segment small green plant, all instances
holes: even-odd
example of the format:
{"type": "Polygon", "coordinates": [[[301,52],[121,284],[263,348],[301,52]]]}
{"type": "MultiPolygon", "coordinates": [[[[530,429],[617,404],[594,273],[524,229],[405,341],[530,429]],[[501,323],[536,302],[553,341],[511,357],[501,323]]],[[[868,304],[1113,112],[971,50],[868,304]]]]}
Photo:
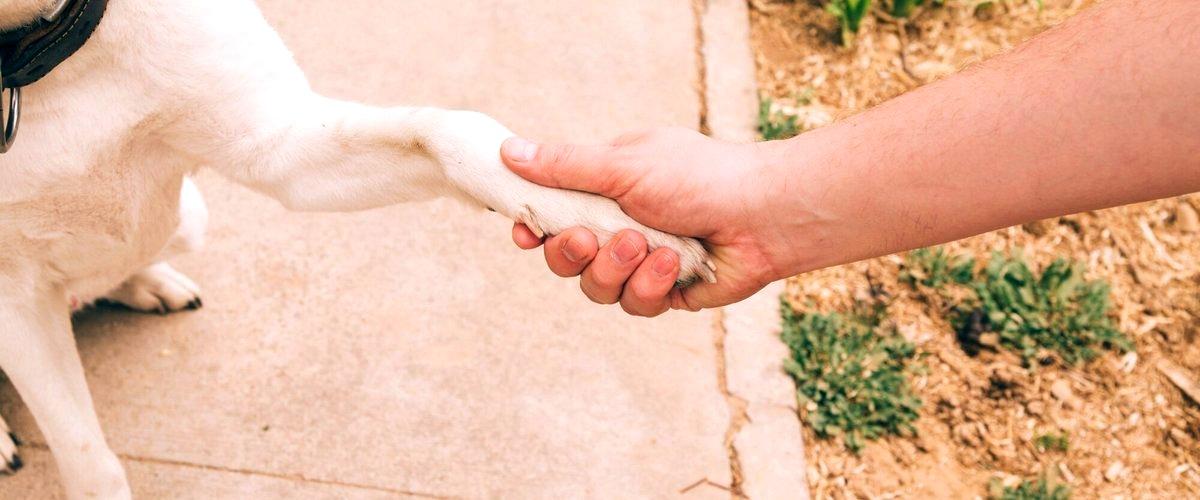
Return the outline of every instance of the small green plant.
{"type": "Polygon", "coordinates": [[[907,18],[911,13],[913,8],[923,4],[925,0],[892,0],[892,6],[890,13],[893,17],[902,18],[907,18]]]}
{"type": "Polygon", "coordinates": [[[1044,474],[1038,478],[1025,480],[1015,487],[1002,487],[998,482],[994,482],[988,487],[991,491],[989,498],[993,500],[1070,500],[1070,489],[1067,485],[1052,483],[1044,474]]]}
{"type": "Polygon", "coordinates": [[[972,280],[975,263],[973,258],[966,256],[961,256],[950,257],[942,247],[922,248],[907,253],[898,277],[900,281],[906,283],[915,288],[919,285],[932,288],[940,288],[949,283],[966,284],[972,280]]]}
{"type": "Polygon", "coordinates": [[[762,97],[760,101],[758,120],[758,131],[763,140],[768,141],[786,139],[796,136],[801,132],[796,116],[772,110],[773,100],[768,97],[762,97]]]}
{"type": "Polygon", "coordinates": [[[1049,451],[1066,452],[1069,448],[1069,440],[1068,436],[1065,432],[1061,433],[1051,432],[1037,436],[1034,440],[1034,444],[1037,449],[1043,452],[1049,451]]]}
{"type": "Polygon", "coordinates": [[[1127,351],[1134,349],[1132,342],[1117,329],[1109,315],[1109,287],[1106,282],[1085,280],[1082,266],[1063,259],[1057,260],[1036,276],[1019,252],[1009,257],[994,252],[983,274],[969,285],[975,297],[958,306],[952,319],[962,338],[964,330],[977,329],[998,333],[1000,344],[1018,351],[1030,366],[1042,350],[1055,351],[1067,364],[1078,364],[1096,358],[1099,348],[1127,351]]]}
{"type": "Polygon", "coordinates": [[[846,447],[857,454],[867,441],[886,435],[913,435],[916,431],[912,424],[922,403],[909,386],[910,360],[915,356],[915,347],[894,330],[881,327],[880,321],[884,312],[882,306],[866,311],[856,311],[850,314],[804,314],[796,312],[785,302],[783,306],[783,341],[790,347],[791,357],[785,360],[785,369],[796,381],[799,401],[807,424],[822,438],[841,436],[846,447]]]}
{"type": "Polygon", "coordinates": [[[844,46],[851,46],[858,31],[862,20],[869,10],[870,4],[870,0],[831,0],[826,6],[826,10],[838,19],[840,27],[841,41],[844,46]]]}
{"type": "MultiPolygon", "coordinates": [[[[892,0],[891,7],[889,12],[891,16],[898,18],[907,18],[911,15],[914,8],[925,4],[925,0],[892,0]]],[[[945,5],[945,0],[931,0],[931,4],[939,7],[945,5]]]]}
{"type": "Polygon", "coordinates": [[[806,106],[812,104],[815,98],[814,87],[806,87],[800,92],[793,95],[794,99],[799,106],[806,106]]]}

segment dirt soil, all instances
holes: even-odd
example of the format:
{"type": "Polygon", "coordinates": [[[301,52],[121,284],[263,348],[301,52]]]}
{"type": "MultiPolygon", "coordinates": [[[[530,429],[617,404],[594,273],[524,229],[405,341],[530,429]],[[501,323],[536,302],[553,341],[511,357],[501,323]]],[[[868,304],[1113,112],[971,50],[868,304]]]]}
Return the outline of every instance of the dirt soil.
{"type": "MultiPolygon", "coordinates": [[[[902,256],[891,256],[807,274],[789,281],[789,301],[799,310],[843,311],[869,295],[871,284],[882,287],[890,299],[889,316],[903,334],[917,345],[928,370],[912,382],[924,402],[916,438],[891,438],[873,442],[857,457],[836,440],[819,440],[807,429],[808,478],[815,498],[986,498],[991,480],[1008,485],[1044,474],[1071,487],[1074,498],[1197,498],[1200,494],[1200,406],[1163,373],[1196,383],[1200,368],[1200,233],[1200,196],[1190,196],[1047,220],[1001,230],[947,245],[947,251],[986,260],[991,251],[1019,249],[1040,268],[1060,256],[1087,263],[1089,278],[1106,280],[1112,284],[1113,314],[1121,330],[1136,342],[1136,354],[1108,353],[1082,367],[1047,366],[1026,371],[1016,355],[991,350],[969,357],[957,342],[942,301],[896,281],[902,256]],[[1039,450],[1033,440],[1045,433],[1066,433],[1070,445],[1066,452],[1039,450]]],[[[1094,2],[1082,0],[1046,0],[1040,9],[1036,0],[947,0],[944,7],[922,8],[906,26],[887,17],[876,4],[852,48],[840,47],[836,22],[817,0],[750,0],[760,89],[778,102],[776,109],[798,115],[809,129],[862,110],[1007,49],[1072,16],[1094,2]]]]}

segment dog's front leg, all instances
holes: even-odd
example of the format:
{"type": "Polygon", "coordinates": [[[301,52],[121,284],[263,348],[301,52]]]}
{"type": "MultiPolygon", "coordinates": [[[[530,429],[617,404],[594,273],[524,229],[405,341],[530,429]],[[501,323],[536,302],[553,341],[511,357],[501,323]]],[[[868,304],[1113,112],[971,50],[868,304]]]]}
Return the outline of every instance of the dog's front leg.
{"type": "Polygon", "coordinates": [[[70,499],[126,499],[131,495],[121,464],[106,443],[93,407],[74,339],[69,317],[70,312],[63,290],[57,287],[34,287],[35,280],[14,280],[0,273],[0,366],[9,377],[37,422],[57,463],[62,481],[70,499]]]}
{"type": "Polygon", "coordinates": [[[528,182],[507,169],[499,157],[500,144],[514,134],[494,120],[480,113],[429,108],[376,108],[323,98],[303,91],[284,99],[279,93],[244,99],[249,105],[241,112],[221,115],[221,120],[204,129],[217,132],[214,144],[201,154],[210,164],[240,182],[275,197],[291,209],[324,211],[361,209],[449,195],[488,208],[525,224],[538,233],[555,234],[574,226],[585,226],[598,235],[602,243],[624,227],[634,229],[646,235],[650,248],[671,247],[681,256],[681,282],[700,277],[715,278],[704,248],[694,239],[681,238],[645,227],[628,217],[613,201],[593,194],[547,188],[528,182]]]}
{"type": "Polygon", "coordinates": [[[443,168],[447,156],[456,145],[447,143],[440,131],[455,124],[458,115],[477,115],[429,108],[378,108],[324,98],[305,91],[288,96],[274,95],[245,98],[246,106],[239,112],[220,115],[196,122],[201,127],[185,129],[179,142],[184,147],[209,146],[196,152],[204,163],[236,181],[275,198],[292,211],[353,211],[445,196],[462,196],[462,192],[447,181],[443,168]]]}

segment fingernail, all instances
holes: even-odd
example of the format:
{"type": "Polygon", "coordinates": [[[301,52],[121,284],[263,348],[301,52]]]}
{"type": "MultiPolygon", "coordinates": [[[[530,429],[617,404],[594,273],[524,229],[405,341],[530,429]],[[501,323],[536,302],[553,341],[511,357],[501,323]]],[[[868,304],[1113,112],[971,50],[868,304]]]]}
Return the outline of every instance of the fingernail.
{"type": "Polygon", "coordinates": [[[582,247],[582,243],[578,242],[574,239],[568,238],[562,244],[560,249],[565,258],[572,263],[577,263],[581,261],[586,253],[582,247]]]}
{"type": "Polygon", "coordinates": [[[630,262],[638,256],[639,252],[636,246],[626,238],[622,237],[614,247],[612,251],[612,254],[615,261],[620,264],[624,264],[630,262]]]}
{"type": "Polygon", "coordinates": [[[514,137],[507,140],[504,144],[505,152],[510,159],[520,162],[528,162],[533,160],[536,156],[538,149],[538,144],[519,137],[514,137]]]}
{"type": "Polygon", "coordinates": [[[674,256],[670,253],[664,252],[658,256],[652,267],[653,271],[660,277],[666,277],[672,274],[676,266],[674,256]]]}

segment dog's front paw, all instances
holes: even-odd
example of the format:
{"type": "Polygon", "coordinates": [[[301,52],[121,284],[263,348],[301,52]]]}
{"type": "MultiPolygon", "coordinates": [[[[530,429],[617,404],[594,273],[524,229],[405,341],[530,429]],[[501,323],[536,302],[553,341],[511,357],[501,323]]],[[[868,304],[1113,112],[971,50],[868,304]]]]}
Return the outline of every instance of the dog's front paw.
{"type": "Polygon", "coordinates": [[[450,112],[444,115],[446,136],[456,139],[443,141],[450,146],[440,150],[446,177],[465,197],[527,226],[538,235],[554,235],[572,227],[583,227],[593,231],[602,246],[622,229],[634,229],[645,236],[650,250],[664,247],[673,249],[680,257],[680,273],[676,285],[686,286],[699,279],[716,282],[716,268],[704,247],[695,239],[668,234],[645,226],[626,215],[615,201],[595,194],[544,187],[525,180],[505,167],[499,156],[501,144],[514,134],[506,128],[486,115],[468,112],[450,112]]]}
{"type": "Polygon", "coordinates": [[[716,267],[704,246],[694,238],[676,236],[644,226],[626,215],[613,200],[595,195],[570,191],[551,190],[541,193],[541,208],[535,208],[532,203],[521,204],[517,212],[509,216],[528,227],[539,236],[559,234],[569,228],[577,226],[587,228],[596,235],[600,245],[604,245],[622,229],[634,229],[646,237],[649,251],[666,247],[676,252],[680,260],[680,272],[675,286],[685,287],[701,279],[711,283],[716,281],[716,267]]]}
{"type": "Polygon", "coordinates": [[[198,309],[203,305],[199,295],[199,288],[194,282],[165,263],[159,263],[150,266],[129,277],[122,285],[105,296],[101,301],[116,303],[137,311],[163,314],[188,309],[198,309]]]}

